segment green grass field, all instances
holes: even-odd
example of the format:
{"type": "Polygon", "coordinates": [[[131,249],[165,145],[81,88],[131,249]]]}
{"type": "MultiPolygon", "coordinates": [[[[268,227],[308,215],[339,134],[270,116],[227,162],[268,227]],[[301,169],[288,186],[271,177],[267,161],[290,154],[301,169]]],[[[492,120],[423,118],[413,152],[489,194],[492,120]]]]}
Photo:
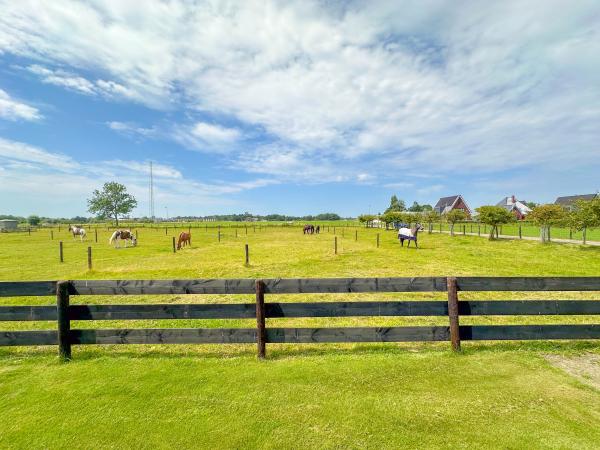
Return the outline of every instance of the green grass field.
{"type": "MultiPolygon", "coordinates": [[[[266,361],[256,361],[254,345],[97,346],[74,347],[71,363],[58,362],[55,347],[0,348],[0,447],[11,448],[358,448],[472,447],[493,448],[597,448],[600,444],[600,393],[583,378],[575,377],[547,363],[546,355],[565,357],[600,355],[600,342],[464,342],[462,354],[451,354],[446,343],[380,344],[269,345],[266,361]]],[[[139,229],[139,247],[116,250],[108,246],[109,231],[100,230],[98,243],[74,241],[63,228],[51,241],[49,230],[0,235],[0,280],[83,279],[400,276],[459,275],[595,275],[600,275],[600,248],[521,241],[489,242],[484,238],[421,234],[419,250],[400,248],[392,231],[358,229],[357,242],[354,228],[336,228],[339,255],[333,253],[333,228],[317,236],[304,236],[298,228],[238,229],[225,229],[220,243],[214,230],[193,230],[192,247],[173,255],[171,240],[175,230],[139,229]],[[87,271],[86,246],[92,245],[94,270],[87,271]],[[64,240],[65,263],[58,262],[58,239],[64,240]],[[250,244],[250,266],[244,266],[244,243],[250,244]],[[380,247],[376,248],[376,233],[381,234],[380,247]]],[[[326,326],[429,325],[446,324],[444,318],[269,319],[266,326],[326,326]]],[[[73,328],[152,327],[253,327],[253,320],[166,320],[162,321],[130,321],[74,322],[73,328]]],[[[154,303],[251,302],[252,296],[157,296],[72,297],[72,303],[154,303]]],[[[267,301],[322,301],[370,299],[445,299],[440,293],[411,294],[267,296],[267,301]]],[[[598,323],[600,318],[587,316],[557,317],[461,317],[461,323],[598,323]]],[[[571,298],[600,299],[600,293],[464,293],[461,298],[571,298]]],[[[54,322],[0,322],[0,330],[55,328],[54,322]]],[[[53,304],[54,298],[0,298],[3,305],[53,304]]]]}

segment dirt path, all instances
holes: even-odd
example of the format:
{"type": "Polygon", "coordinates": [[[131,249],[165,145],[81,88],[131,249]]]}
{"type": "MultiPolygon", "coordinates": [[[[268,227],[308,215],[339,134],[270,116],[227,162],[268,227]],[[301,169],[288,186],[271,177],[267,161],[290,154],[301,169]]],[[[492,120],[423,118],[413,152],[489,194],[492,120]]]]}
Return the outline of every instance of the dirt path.
{"type": "Polygon", "coordinates": [[[600,390],[600,355],[588,353],[588,354],[572,356],[552,355],[546,355],[545,358],[550,364],[563,370],[583,383],[600,390]]]}
{"type": "MultiPolygon", "coordinates": [[[[521,238],[517,236],[507,235],[501,235],[497,238],[501,239],[516,240],[539,241],[539,237],[525,236],[521,238]]],[[[557,243],[564,243],[582,245],[584,243],[580,240],[568,239],[556,238],[552,238],[550,242],[557,243]]],[[[476,236],[483,237],[487,238],[487,235],[483,233],[480,235],[477,233],[466,232],[464,235],[471,236],[476,236]]],[[[591,241],[587,240],[586,245],[593,246],[600,246],[600,241],[591,241]]],[[[455,231],[455,235],[459,236],[464,234],[460,231],[455,231]]],[[[441,234],[450,234],[450,231],[442,231],[441,234]]],[[[440,232],[434,229],[433,232],[439,234],[440,232]]]]}

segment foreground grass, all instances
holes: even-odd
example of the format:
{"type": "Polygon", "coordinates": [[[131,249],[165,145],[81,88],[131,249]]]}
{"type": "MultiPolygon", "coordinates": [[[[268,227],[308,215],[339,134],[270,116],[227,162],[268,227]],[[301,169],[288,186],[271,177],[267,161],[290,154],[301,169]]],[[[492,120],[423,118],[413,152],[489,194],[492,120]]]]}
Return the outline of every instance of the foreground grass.
{"type": "MultiPolygon", "coordinates": [[[[54,348],[0,348],[0,448],[359,448],[471,447],[490,448],[597,448],[600,444],[600,393],[548,364],[543,355],[600,353],[600,347],[594,342],[534,343],[464,343],[465,354],[451,355],[446,344],[424,344],[268,346],[268,361],[256,361],[253,346],[134,346],[74,347],[74,360],[67,364],[58,363],[54,348]]],[[[360,229],[357,242],[353,229],[337,229],[339,255],[333,255],[333,233],[305,237],[296,229],[274,229],[245,233],[227,230],[219,243],[215,232],[193,231],[193,247],[173,255],[171,248],[172,231],[140,229],[140,245],[133,249],[114,250],[107,245],[108,231],[100,231],[99,243],[80,244],[62,232],[59,238],[65,241],[65,264],[58,263],[58,236],[52,242],[46,233],[0,235],[0,280],[170,278],[480,275],[600,275],[600,248],[512,241],[491,242],[473,237],[422,234],[420,250],[400,248],[392,232],[360,229]],[[93,246],[94,270],[86,271],[86,245],[93,246]],[[251,265],[243,265],[243,244],[250,244],[251,265]],[[381,234],[381,248],[375,248],[375,233],[381,234]]],[[[365,326],[445,324],[444,318],[349,318],[341,319],[271,319],[267,326],[365,326]]],[[[252,296],[73,297],[73,303],[252,302],[252,296]]],[[[252,326],[252,321],[168,321],[77,322],[74,328],[252,326]]],[[[319,301],[371,299],[444,299],[439,293],[413,294],[269,296],[268,301],[319,301]]],[[[463,323],[598,323],[598,317],[536,317],[462,318],[463,323]]],[[[600,293],[464,293],[462,298],[599,298],[600,293]]],[[[0,323],[0,330],[55,328],[55,323],[0,323]]],[[[53,304],[53,298],[0,298],[2,304],[53,304]]]]}
{"type": "Polygon", "coordinates": [[[7,447],[34,448],[384,448],[462,447],[497,448],[595,448],[600,441],[600,394],[579,384],[563,373],[548,367],[541,357],[514,351],[481,351],[455,356],[444,350],[408,351],[387,347],[355,348],[351,351],[295,355],[285,351],[262,363],[246,353],[229,359],[219,356],[170,355],[149,352],[105,355],[84,352],[69,364],[58,364],[53,356],[20,359],[2,358],[0,392],[3,421],[0,444],[7,447]]]}

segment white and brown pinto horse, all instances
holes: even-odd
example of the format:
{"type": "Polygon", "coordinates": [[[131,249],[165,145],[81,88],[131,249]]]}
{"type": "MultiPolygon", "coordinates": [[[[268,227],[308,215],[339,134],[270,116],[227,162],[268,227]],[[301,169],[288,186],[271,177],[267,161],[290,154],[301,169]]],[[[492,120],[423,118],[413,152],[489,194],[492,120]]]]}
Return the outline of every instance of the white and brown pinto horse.
{"type": "Polygon", "coordinates": [[[77,236],[79,236],[81,241],[86,237],[86,233],[85,229],[81,228],[81,227],[69,225],[69,229],[68,229],[73,235],[74,240],[77,236]]]}
{"type": "Polygon", "coordinates": [[[116,243],[115,248],[120,248],[119,242],[124,239],[125,245],[126,248],[129,241],[133,246],[137,246],[137,240],[134,234],[129,230],[116,230],[112,235],[109,240],[109,244],[116,243]]]}
{"type": "Polygon", "coordinates": [[[414,227],[410,228],[404,227],[400,228],[398,232],[398,238],[402,247],[405,240],[409,241],[408,242],[408,248],[410,245],[410,241],[414,241],[416,247],[418,248],[417,240],[418,236],[418,232],[424,229],[421,224],[416,223],[414,227]]]}

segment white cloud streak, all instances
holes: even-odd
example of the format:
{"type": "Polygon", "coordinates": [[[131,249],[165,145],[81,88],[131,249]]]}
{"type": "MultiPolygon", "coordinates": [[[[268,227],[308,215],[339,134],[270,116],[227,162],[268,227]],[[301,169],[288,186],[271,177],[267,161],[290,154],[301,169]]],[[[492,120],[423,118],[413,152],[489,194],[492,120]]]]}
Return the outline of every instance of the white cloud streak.
{"type": "Polygon", "coordinates": [[[0,89],[0,118],[13,121],[21,120],[32,121],[38,120],[43,117],[38,109],[13,98],[4,90],[0,89]]]}

